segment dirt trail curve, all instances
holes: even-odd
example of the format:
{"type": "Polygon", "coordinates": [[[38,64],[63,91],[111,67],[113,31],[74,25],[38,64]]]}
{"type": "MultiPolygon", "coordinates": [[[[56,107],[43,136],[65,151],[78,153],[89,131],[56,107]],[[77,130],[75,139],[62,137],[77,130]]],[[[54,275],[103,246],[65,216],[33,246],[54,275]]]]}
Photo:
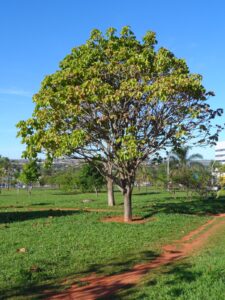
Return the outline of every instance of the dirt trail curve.
{"type": "Polygon", "coordinates": [[[163,246],[163,253],[158,257],[148,263],[138,264],[128,271],[120,274],[102,277],[98,277],[94,274],[89,277],[83,278],[79,281],[84,283],[84,286],[72,285],[69,289],[58,295],[48,296],[48,300],[54,300],[58,299],[63,300],[84,300],[105,299],[116,292],[120,289],[128,287],[138,283],[142,276],[151,270],[161,266],[166,265],[183,258],[192,253],[191,252],[199,249],[207,242],[208,238],[225,225],[225,214],[219,214],[197,229],[191,232],[180,240],[171,245],[163,246]]]}

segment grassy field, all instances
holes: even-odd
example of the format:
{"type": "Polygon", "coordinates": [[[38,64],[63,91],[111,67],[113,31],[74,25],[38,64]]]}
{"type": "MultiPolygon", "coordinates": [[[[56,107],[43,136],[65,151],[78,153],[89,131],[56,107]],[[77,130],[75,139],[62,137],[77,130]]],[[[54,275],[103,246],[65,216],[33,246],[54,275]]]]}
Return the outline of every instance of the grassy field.
{"type": "Polygon", "coordinates": [[[163,300],[172,300],[176,299],[183,300],[218,300],[225,299],[225,251],[224,247],[225,243],[225,227],[215,234],[208,242],[204,249],[187,259],[183,259],[181,262],[153,271],[147,275],[141,283],[134,288],[127,291],[126,290],[117,295],[112,299],[116,300],[123,299],[129,300],[133,299],[140,300],[148,300],[152,299],[163,300]]]}
{"type": "MultiPolygon", "coordinates": [[[[134,192],[133,202],[134,206],[134,215],[140,215],[144,217],[152,217],[151,221],[144,224],[130,224],[104,223],[100,220],[105,217],[122,214],[123,207],[121,193],[116,193],[117,204],[113,212],[108,209],[106,203],[106,193],[100,193],[98,198],[93,194],[69,194],[54,190],[35,190],[30,197],[25,191],[4,191],[0,196],[0,283],[0,299],[41,299],[41,292],[45,289],[56,291],[62,289],[61,283],[64,278],[68,278],[72,281],[93,272],[100,274],[113,274],[126,270],[138,262],[150,260],[159,254],[161,246],[179,238],[204,223],[210,218],[209,213],[225,212],[225,200],[222,196],[216,200],[201,200],[197,199],[187,200],[183,194],[179,193],[176,199],[169,193],[165,192],[148,191],[134,192]],[[85,208],[99,208],[109,210],[105,212],[86,212],[85,208]],[[82,199],[93,199],[91,203],[83,203],[82,199]],[[52,211],[57,208],[68,208],[64,211],[52,211]],[[69,208],[78,208],[77,212],[69,209],[69,208]]],[[[156,274],[157,279],[151,279],[137,290],[132,290],[131,296],[123,295],[121,299],[143,299],[143,288],[148,299],[173,299],[175,294],[169,293],[155,297],[156,290],[160,289],[167,277],[171,277],[171,281],[175,281],[178,275],[172,271],[168,270],[168,274],[156,274]],[[166,294],[169,298],[164,298],[166,294]]],[[[188,290],[188,285],[185,281],[185,276],[181,272],[182,292],[188,290]]],[[[201,257],[196,258],[196,264],[201,261],[201,257]]],[[[189,272],[189,267],[184,267],[184,272],[189,272]]],[[[170,288],[176,290],[175,284],[170,288]]],[[[178,266],[178,270],[183,268],[178,266]]]]}

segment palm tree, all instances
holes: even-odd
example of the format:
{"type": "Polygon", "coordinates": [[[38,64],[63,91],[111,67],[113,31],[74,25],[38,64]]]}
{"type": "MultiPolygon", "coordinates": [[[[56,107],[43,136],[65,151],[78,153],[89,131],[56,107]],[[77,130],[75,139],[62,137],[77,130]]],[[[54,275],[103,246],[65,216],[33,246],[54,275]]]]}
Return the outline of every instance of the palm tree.
{"type": "Polygon", "coordinates": [[[203,157],[202,155],[198,153],[190,155],[190,156],[188,155],[191,148],[190,146],[182,146],[184,147],[175,148],[170,156],[170,159],[177,165],[181,167],[183,167],[193,165],[203,166],[201,162],[194,160],[198,160],[203,159],[203,157]]]}
{"type": "MultiPolygon", "coordinates": [[[[187,188],[187,194],[189,197],[189,190],[193,182],[193,177],[199,175],[197,174],[201,171],[202,172],[205,168],[203,164],[199,161],[197,160],[203,159],[203,157],[200,153],[193,154],[189,156],[189,152],[191,148],[190,146],[184,146],[186,145],[183,146],[178,148],[178,147],[173,150],[170,156],[171,162],[171,172],[168,168],[167,171],[167,177],[168,183],[171,176],[172,177],[172,181],[178,182],[180,186],[183,186],[187,188]]],[[[169,159],[168,161],[168,167],[169,165],[169,159]]]]}

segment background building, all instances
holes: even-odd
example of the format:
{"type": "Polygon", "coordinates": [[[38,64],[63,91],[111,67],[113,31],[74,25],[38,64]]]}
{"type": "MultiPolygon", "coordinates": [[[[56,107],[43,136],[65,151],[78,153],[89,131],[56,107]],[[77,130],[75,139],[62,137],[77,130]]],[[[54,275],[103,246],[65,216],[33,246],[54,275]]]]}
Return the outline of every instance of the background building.
{"type": "Polygon", "coordinates": [[[221,162],[223,164],[225,164],[225,141],[221,142],[218,142],[215,148],[215,160],[221,162]]]}

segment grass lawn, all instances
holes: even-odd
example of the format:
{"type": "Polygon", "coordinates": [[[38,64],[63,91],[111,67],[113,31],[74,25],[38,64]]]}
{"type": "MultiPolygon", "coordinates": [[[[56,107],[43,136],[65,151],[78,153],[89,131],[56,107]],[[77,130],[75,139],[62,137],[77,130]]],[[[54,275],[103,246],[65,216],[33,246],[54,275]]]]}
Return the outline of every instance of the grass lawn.
{"type": "Polygon", "coordinates": [[[172,300],[176,299],[183,300],[218,300],[225,299],[225,251],[224,247],[225,243],[225,226],[209,240],[207,245],[201,251],[190,257],[170,266],[164,267],[160,269],[152,271],[149,275],[145,276],[143,281],[134,288],[128,290],[124,290],[113,298],[115,300],[123,299],[129,300],[133,299],[140,300],[148,300],[152,299],[163,300],[172,300]]]}
{"type": "MultiPolygon", "coordinates": [[[[25,191],[18,192],[14,191],[4,191],[0,196],[0,290],[0,299],[38,299],[43,289],[50,289],[57,290],[62,288],[60,284],[63,278],[69,278],[73,281],[92,272],[100,274],[113,274],[127,269],[138,262],[149,260],[159,254],[161,246],[179,238],[204,223],[210,218],[209,213],[225,212],[225,199],[222,197],[216,200],[201,200],[197,199],[187,200],[183,194],[179,193],[176,199],[167,192],[141,191],[134,191],[133,201],[134,215],[140,215],[144,217],[152,217],[152,221],[142,224],[130,224],[104,223],[100,221],[104,217],[122,214],[123,207],[120,192],[116,193],[117,204],[114,212],[88,212],[83,210],[87,208],[96,208],[107,209],[105,193],[101,193],[97,199],[95,194],[69,194],[54,190],[35,190],[30,197],[25,191]],[[74,208],[79,209],[75,211],[67,210],[61,211],[53,211],[52,208],[74,208]],[[83,203],[81,199],[94,199],[89,203],[83,203]],[[22,247],[25,252],[18,252],[22,247]]],[[[160,274],[160,281],[150,285],[147,290],[154,288],[162,282],[164,277],[160,274]]],[[[134,296],[128,299],[145,299],[139,298],[139,292],[132,290],[134,296]]],[[[146,299],[168,299],[149,295],[146,299]]],[[[171,273],[175,280],[177,275],[171,273]]]]}

